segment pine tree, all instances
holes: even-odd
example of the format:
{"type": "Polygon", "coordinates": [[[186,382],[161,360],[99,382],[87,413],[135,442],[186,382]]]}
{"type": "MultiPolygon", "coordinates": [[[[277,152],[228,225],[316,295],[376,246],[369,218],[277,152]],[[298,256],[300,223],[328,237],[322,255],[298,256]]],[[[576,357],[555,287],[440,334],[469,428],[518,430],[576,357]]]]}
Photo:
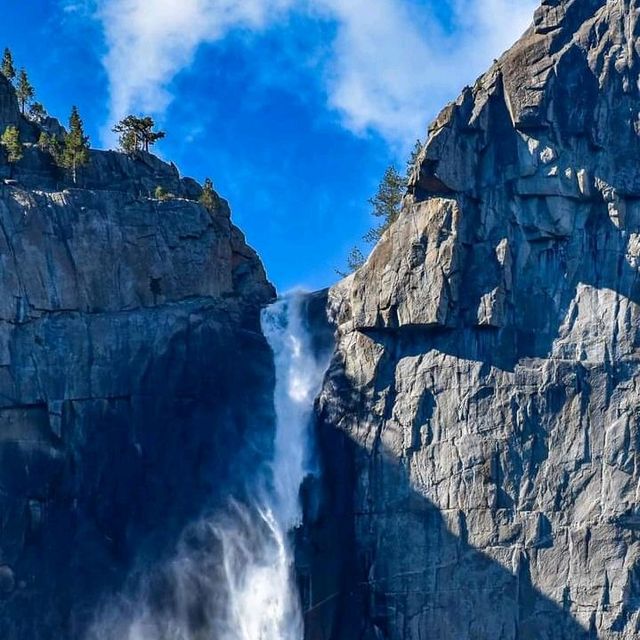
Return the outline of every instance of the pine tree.
{"type": "Polygon", "coordinates": [[[160,140],[166,138],[166,133],[163,131],[156,131],[152,130],[157,126],[151,117],[147,116],[140,120],[140,134],[145,152],[149,152],[149,148],[160,140]]]}
{"type": "Polygon", "coordinates": [[[122,119],[118,124],[113,127],[112,131],[119,134],[119,142],[120,148],[123,152],[131,154],[134,153],[140,149],[139,135],[137,131],[136,123],[138,119],[134,116],[130,115],[122,119]]]}
{"type": "Polygon", "coordinates": [[[148,151],[155,143],[166,136],[166,133],[162,131],[153,131],[156,126],[154,119],[149,116],[141,117],[130,115],[121,120],[118,124],[113,127],[112,131],[119,134],[119,143],[121,150],[127,153],[134,153],[138,151],[148,151]]]}
{"type": "MultiPolygon", "coordinates": [[[[372,215],[383,219],[381,223],[373,227],[363,236],[363,240],[369,244],[376,244],[388,228],[398,217],[401,211],[403,198],[413,170],[423,146],[420,140],[416,140],[407,163],[405,178],[391,165],[386,169],[375,196],[368,201],[373,206],[372,215]]],[[[358,269],[365,263],[366,259],[359,247],[354,246],[347,259],[348,272],[336,271],[343,277],[358,269]]]]}
{"type": "Polygon", "coordinates": [[[342,277],[346,277],[361,268],[366,261],[366,257],[358,246],[354,246],[351,250],[347,258],[347,271],[336,269],[337,274],[342,277]]]}
{"type": "Polygon", "coordinates": [[[32,101],[35,95],[35,91],[30,83],[25,69],[24,68],[20,70],[18,77],[18,83],[16,89],[16,93],[21,109],[22,114],[24,115],[26,110],[26,106],[32,101]]]}
{"type": "Polygon", "coordinates": [[[133,154],[139,150],[138,138],[134,130],[128,130],[121,133],[119,140],[120,149],[124,152],[128,154],[133,154]]]}
{"type": "Polygon", "coordinates": [[[386,230],[397,218],[400,212],[403,197],[406,189],[407,181],[397,171],[394,166],[389,166],[385,172],[376,195],[368,201],[373,206],[372,215],[383,219],[381,223],[368,231],[364,236],[364,240],[369,243],[374,243],[378,241],[386,230]]]}
{"type": "Polygon", "coordinates": [[[210,211],[214,210],[218,204],[218,197],[214,189],[211,179],[207,177],[204,182],[203,189],[202,193],[198,201],[206,208],[210,211]]]}
{"type": "Polygon", "coordinates": [[[37,145],[40,150],[44,151],[48,151],[50,147],[52,138],[46,131],[42,131],[40,134],[37,145]]]}
{"type": "Polygon", "coordinates": [[[347,259],[347,265],[350,271],[352,272],[357,270],[365,264],[366,258],[362,252],[358,247],[353,247],[347,259]]]}
{"type": "Polygon", "coordinates": [[[16,71],[14,66],[12,53],[9,48],[5,48],[1,67],[0,69],[3,75],[12,83],[16,76],[16,71]]]}
{"type": "Polygon", "coordinates": [[[70,117],[69,124],[69,131],[65,137],[61,160],[63,166],[71,171],[74,184],[77,182],[77,169],[89,163],[89,138],[85,135],[84,130],[83,123],[76,106],[73,106],[70,117]]]}
{"type": "Polygon", "coordinates": [[[0,144],[5,150],[10,167],[11,175],[13,171],[13,166],[23,158],[23,146],[20,140],[20,136],[18,128],[14,126],[8,126],[0,138],[0,144]]]}

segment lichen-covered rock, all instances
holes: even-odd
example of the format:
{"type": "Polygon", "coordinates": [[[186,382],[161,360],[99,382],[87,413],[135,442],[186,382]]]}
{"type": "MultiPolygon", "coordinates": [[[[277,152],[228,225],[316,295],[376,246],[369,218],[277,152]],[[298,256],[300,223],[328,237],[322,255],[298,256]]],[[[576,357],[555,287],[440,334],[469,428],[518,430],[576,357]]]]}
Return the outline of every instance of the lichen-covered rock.
{"type": "Polygon", "coordinates": [[[639,442],[640,328],[640,88],[640,5],[634,0],[545,0],[524,37],[434,122],[416,165],[401,217],[386,233],[363,268],[329,293],[329,310],[338,330],[338,347],[319,405],[327,477],[350,466],[354,486],[329,487],[344,505],[338,517],[329,507],[318,525],[334,519],[340,538],[354,557],[354,574],[329,583],[338,598],[318,583],[309,635],[338,619],[351,620],[351,636],[337,631],[331,637],[452,640],[596,638],[629,640],[640,636],[639,442]],[[347,452],[333,458],[331,446],[347,452]]]}
{"type": "MultiPolygon", "coordinates": [[[[245,474],[260,463],[259,449],[268,449],[272,419],[273,358],[259,328],[259,310],[275,296],[258,258],[230,219],[229,208],[222,199],[211,212],[196,202],[201,189],[194,181],[180,178],[177,169],[146,153],[131,157],[113,152],[93,152],[76,185],[34,146],[27,146],[25,157],[13,170],[13,181],[0,186],[0,637],[4,640],[79,640],[103,603],[143,567],[152,567],[170,553],[183,527],[245,484],[245,474]],[[164,202],[149,197],[159,183],[175,196],[164,202]]],[[[35,126],[20,116],[11,90],[0,76],[0,123],[20,123],[27,133],[35,126]]],[[[1,157],[0,170],[9,176],[9,168],[1,157]]]]}

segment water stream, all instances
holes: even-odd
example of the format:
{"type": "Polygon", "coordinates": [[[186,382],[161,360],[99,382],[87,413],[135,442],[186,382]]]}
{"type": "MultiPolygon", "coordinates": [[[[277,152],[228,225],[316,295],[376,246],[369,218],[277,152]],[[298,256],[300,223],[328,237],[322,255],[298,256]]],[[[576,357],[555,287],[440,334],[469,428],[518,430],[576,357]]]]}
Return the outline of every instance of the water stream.
{"type": "Polygon", "coordinates": [[[303,622],[293,569],[293,554],[288,534],[303,522],[299,494],[302,483],[310,471],[312,444],[311,420],[314,400],[320,390],[324,369],[315,359],[302,316],[303,295],[295,293],[264,310],[262,316],[263,332],[274,354],[276,377],[274,400],[277,420],[269,489],[259,502],[255,511],[260,519],[246,536],[236,531],[218,531],[224,543],[225,572],[228,583],[229,599],[228,624],[226,640],[302,640],[303,622]]]}

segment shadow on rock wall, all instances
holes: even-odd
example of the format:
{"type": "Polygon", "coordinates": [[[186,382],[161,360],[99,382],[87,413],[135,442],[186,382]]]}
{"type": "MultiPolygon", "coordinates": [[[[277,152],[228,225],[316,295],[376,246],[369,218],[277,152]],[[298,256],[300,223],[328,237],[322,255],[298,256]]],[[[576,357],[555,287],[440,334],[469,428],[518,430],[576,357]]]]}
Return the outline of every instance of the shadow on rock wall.
{"type": "MultiPolygon", "coordinates": [[[[89,358],[91,375],[105,375],[96,388],[107,389],[106,397],[73,398],[56,405],[58,435],[47,449],[41,442],[1,443],[0,453],[11,458],[17,468],[32,467],[21,482],[6,477],[12,469],[3,464],[1,484],[11,492],[0,499],[3,516],[3,559],[12,569],[0,596],[0,636],[5,640],[37,640],[82,639],[102,604],[108,605],[117,592],[135,592],[138,577],[148,573],[172,556],[181,531],[202,514],[244,487],[251,470],[268,457],[273,421],[272,393],[273,369],[271,354],[262,336],[255,330],[231,329],[220,322],[221,310],[196,304],[174,312],[163,310],[89,317],[90,328],[79,331],[82,341],[101,324],[100,339],[87,354],[78,349],[47,350],[47,364],[41,375],[55,377],[57,371],[84,371],[83,356],[89,358]],[[48,463],[33,464],[41,458],[48,463]]],[[[55,335],[68,337],[74,331],[73,318],[62,316],[45,320],[37,327],[26,325],[14,348],[17,354],[33,345],[33,331],[45,334],[47,345],[56,344],[55,335]]],[[[41,380],[42,388],[50,388],[54,381],[41,380]]]]}
{"type": "MultiPolygon", "coordinates": [[[[372,398],[385,398],[385,407],[376,408],[384,416],[391,417],[396,397],[383,389],[394,377],[398,353],[405,357],[407,352],[390,349],[379,360],[377,372],[371,379],[371,397],[346,375],[340,354],[333,359],[317,409],[317,435],[321,471],[304,486],[305,526],[298,534],[297,567],[305,617],[305,640],[582,640],[598,638],[594,629],[586,629],[572,617],[570,593],[559,570],[553,582],[555,601],[534,587],[538,553],[553,552],[554,536],[544,514],[535,512],[527,526],[507,504],[486,505],[487,509],[442,509],[419,493],[409,480],[410,454],[403,459],[385,450],[380,431],[386,422],[371,415],[372,398]]],[[[492,470],[480,469],[473,482],[493,482],[492,470]]],[[[313,321],[318,325],[325,321],[319,311],[313,321]]],[[[475,503],[483,503],[481,487],[475,503]]]]}
{"type": "Polygon", "coordinates": [[[468,538],[467,518],[474,515],[455,510],[443,512],[411,488],[403,465],[382,451],[369,452],[359,447],[342,432],[323,422],[319,428],[324,476],[307,494],[308,518],[305,530],[301,533],[298,563],[304,603],[307,640],[582,640],[598,638],[595,632],[582,628],[569,611],[539,592],[531,583],[530,562],[540,550],[551,544],[542,525],[526,548],[491,547],[491,556],[473,547],[468,538]],[[359,478],[356,469],[366,470],[359,478]]]}

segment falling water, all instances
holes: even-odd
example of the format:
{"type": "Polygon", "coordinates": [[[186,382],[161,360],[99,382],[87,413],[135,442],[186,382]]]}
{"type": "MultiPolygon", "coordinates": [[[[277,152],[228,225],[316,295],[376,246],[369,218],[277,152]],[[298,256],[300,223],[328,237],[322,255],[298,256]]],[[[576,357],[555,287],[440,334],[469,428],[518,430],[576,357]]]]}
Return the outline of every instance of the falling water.
{"type": "Polygon", "coordinates": [[[277,302],[262,312],[262,329],[274,354],[276,377],[274,400],[276,415],[276,428],[270,487],[256,511],[260,520],[259,526],[250,533],[250,541],[236,530],[218,532],[223,540],[226,575],[229,587],[230,622],[228,640],[301,640],[303,633],[302,615],[293,572],[293,556],[288,533],[301,524],[302,516],[299,494],[302,483],[309,472],[311,421],[314,400],[320,389],[324,369],[316,360],[302,316],[303,295],[294,294],[277,302]]]}
{"type": "Polygon", "coordinates": [[[144,579],[138,597],[126,598],[110,607],[91,629],[87,640],[301,640],[303,636],[303,617],[294,572],[294,557],[290,539],[292,531],[303,522],[300,495],[301,485],[310,471],[313,403],[320,389],[325,367],[316,360],[304,320],[304,294],[292,294],[264,310],[261,318],[263,332],[273,352],[276,377],[274,396],[276,424],[272,457],[262,477],[257,478],[249,499],[229,501],[228,508],[196,523],[183,538],[175,558],[161,571],[170,606],[158,607],[154,602],[153,579],[144,579]]]}

